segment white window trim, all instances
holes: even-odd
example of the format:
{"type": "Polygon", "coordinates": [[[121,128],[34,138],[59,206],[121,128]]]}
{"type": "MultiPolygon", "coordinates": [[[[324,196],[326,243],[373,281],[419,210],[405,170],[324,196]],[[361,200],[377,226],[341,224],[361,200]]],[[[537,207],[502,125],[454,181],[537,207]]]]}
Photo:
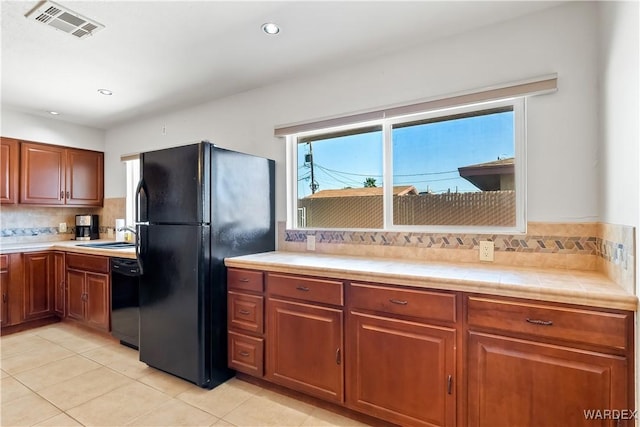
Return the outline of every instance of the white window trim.
{"type": "Polygon", "coordinates": [[[433,233],[501,234],[526,233],[526,195],[527,191],[526,174],[526,98],[518,97],[435,110],[397,117],[310,131],[286,136],[287,224],[287,228],[301,231],[324,230],[399,231],[433,233]],[[512,227],[488,226],[432,225],[393,225],[392,136],[392,126],[398,123],[498,107],[507,105],[513,106],[514,116],[514,138],[516,197],[516,224],[512,227]],[[383,228],[377,229],[333,228],[303,228],[297,226],[297,140],[302,137],[370,126],[371,125],[382,125],[383,163],[383,228]]]}

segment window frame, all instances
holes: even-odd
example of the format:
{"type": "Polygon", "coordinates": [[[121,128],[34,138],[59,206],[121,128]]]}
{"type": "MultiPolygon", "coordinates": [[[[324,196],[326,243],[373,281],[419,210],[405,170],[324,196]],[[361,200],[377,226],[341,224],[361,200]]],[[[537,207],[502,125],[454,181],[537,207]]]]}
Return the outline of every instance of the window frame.
{"type": "Polygon", "coordinates": [[[286,136],[287,229],[298,230],[346,230],[439,233],[465,233],[494,234],[526,233],[526,193],[527,189],[526,176],[526,97],[521,96],[493,101],[476,103],[427,111],[385,119],[381,119],[299,133],[286,136]],[[506,227],[501,226],[427,225],[393,225],[393,152],[392,127],[397,124],[463,113],[487,110],[511,105],[514,113],[514,155],[516,160],[514,167],[516,200],[516,222],[514,226],[506,227]],[[299,138],[370,127],[377,125],[382,125],[383,185],[383,227],[379,229],[345,228],[317,228],[299,227],[297,223],[298,204],[297,147],[299,138]]]}
{"type": "Polygon", "coordinates": [[[127,226],[134,227],[137,220],[135,217],[135,201],[137,196],[136,191],[138,183],[140,179],[140,160],[139,156],[138,156],[124,160],[126,172],[126,184],[125,207],[125,225],[127,226]]]}

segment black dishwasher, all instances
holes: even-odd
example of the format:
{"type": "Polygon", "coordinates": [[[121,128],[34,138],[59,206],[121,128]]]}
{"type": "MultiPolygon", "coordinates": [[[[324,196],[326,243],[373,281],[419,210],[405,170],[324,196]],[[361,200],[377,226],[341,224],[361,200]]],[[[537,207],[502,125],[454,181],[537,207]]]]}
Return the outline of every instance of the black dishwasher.
{"type": "Polygon", "coordinates": [[[111,321],[112,335],[120,340],[120,343],[137,350],[139,346],[139,278],[141,274],[140,268],[137,260],[124,258],[111,258],[111,285],[112,289],[111,304],[111,321]]]}

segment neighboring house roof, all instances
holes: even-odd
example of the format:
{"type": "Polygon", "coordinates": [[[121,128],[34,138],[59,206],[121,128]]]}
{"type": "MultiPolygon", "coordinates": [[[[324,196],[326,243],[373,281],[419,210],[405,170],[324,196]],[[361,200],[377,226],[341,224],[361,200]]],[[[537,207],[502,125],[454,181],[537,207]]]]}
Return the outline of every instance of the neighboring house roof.
{"type": "Polygon", "coordinates": [[[458,168],[459,175],[483,191],[496,191],[500,190],[500,179],[501,175],[514,175],[514,157],[502,159],[494,161],[467,166],[458,168]]]}
{"type": "MultiPolygon", "coordinates": [[[[319,191],[304,198],[306,199],[327,198],[332,197],[350,197],[373,196],[383,196],[383,187],[361,187],[359,188],[332,189],[319,191]]],[[[393,190],[393,196],[414,195],[418,195],[417,189],[413,186],[395,186],[393,190]]]]}

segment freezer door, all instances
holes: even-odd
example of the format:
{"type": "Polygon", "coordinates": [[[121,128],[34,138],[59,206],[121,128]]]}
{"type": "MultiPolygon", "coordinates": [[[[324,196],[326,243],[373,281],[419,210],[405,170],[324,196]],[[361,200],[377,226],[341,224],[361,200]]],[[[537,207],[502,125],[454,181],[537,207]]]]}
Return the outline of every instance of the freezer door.
{"type": "Polygon", "coordinates": [[[195,144],[144,153],[141,154],[141,187],[144,191],[140,195],[140,211],[144,214],[142,220],[150,223],[183,224],[210,223],[210,154],[211,144],[204,142],[195,144]]]}
{"type": "Polygon", "coordinates": [[[182,378],[204,387],[209,387],[210,377],[210,328],[206,326],[209,321],[209,312],[206,308],[209,302],[209,288],[210,274],[208,266],[210,231],[209,227],[187,225],[152,225],[141,227],[141,256],[145,269],[140,282],[140,360],[151,366],[182,378]]]}

